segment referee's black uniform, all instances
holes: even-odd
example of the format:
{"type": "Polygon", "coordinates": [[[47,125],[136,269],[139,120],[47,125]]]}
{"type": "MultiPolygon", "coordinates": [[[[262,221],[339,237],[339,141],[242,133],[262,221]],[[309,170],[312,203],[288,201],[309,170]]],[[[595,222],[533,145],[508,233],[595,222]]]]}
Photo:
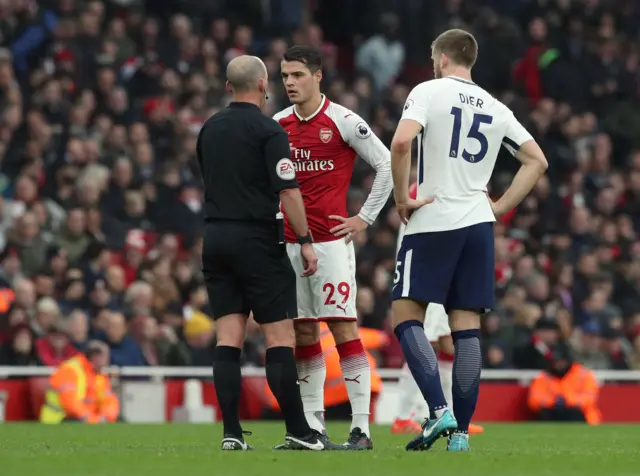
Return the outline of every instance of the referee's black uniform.
{"type": "MultiPolygon", "coordinates": [[[[197,144],[197,155],[205,184],[205,229],[202,258],[204,275],[214,319],[234,314],[247,314],[252,311],[256,322],[262,325],[275,323],[295,317],[297,312],[295,275],[285,249],[282,222],[279,218],[280,191],[298,186],[292,162],[287,134],[277,122],[263,115],[256,105],[246,102],[232,102],[229,107],[210,118],[200,131],[197,144]]],[[[293,348],[283,342],[268,342],[265,360],[267,381],[282,410],[287,430],[285,442],[276,449],[324,450],[326,446],[322,436],[311,429],[304,415],[293,348]]],[[[214,383],[222,412],[224,437],[221,446],[223,450],[245,450],[251,448],[244,440],[239,414],[241,384],[240,347],[218,340],[214,360],[214,383]]],[[[222,340],[226,332],[220,322],[218,332],[222,340]]]]}
{"type": "Polygon", "coordinates": [[[255,104],[233,101],[229,106],[210,118],[200,131],[197,144],[197,156],[205,184],[205,229],[203,247],[203,270],[214,320],[229,314],[252,312],[257,323],[265,324],[295,317],[297,312],[295,278],[282,238],[282,220],[276,219],[279,212],[279,192],[284,189],[298,187],[292,162],[287,134],[277,122],[263,114],[255,104]]]}

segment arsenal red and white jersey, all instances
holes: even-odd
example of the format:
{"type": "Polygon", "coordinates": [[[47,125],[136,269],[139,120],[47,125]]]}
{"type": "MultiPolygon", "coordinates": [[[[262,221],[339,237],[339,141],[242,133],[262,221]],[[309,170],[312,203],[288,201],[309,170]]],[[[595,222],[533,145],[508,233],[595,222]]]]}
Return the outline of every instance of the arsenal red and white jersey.
{"type": "MultiPolygon", "coordinates": [[[[307,118],[299,117],[293,105],[273,116],[288,133],[291,151],[291,157],[303,198],[311,231],[315,242],[332,241],[338,239],[328,231],[339,223],[329,219],[330,214],[347,217],[347,193],[351,179],[354,165],[357,156],[368,162],[376,171],[376,178],[370,194],[358,216],[370,224],[374,221],[388,199],[393,185],[392,183],[389,151],[371,130],[368,124],[357,114],[340,105],[331,102],[323,96],[319,109],[307,118]]],[[[296,235],[285,216],[285,234],[287,242],[296,242],[296,235]]]]}

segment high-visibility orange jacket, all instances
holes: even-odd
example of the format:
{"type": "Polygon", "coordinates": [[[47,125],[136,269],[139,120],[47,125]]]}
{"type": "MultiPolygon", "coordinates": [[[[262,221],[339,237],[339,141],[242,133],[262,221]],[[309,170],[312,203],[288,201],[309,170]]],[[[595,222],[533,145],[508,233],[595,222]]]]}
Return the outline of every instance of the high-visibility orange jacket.
{"type": "Polygon", "coordinates": [[[115,422],[121,408],[117,397],[112,391],[108,376],[96,373],[88,359],[84,355],[79,354],[61,364],[50,377],[49,386],[45,395],[45,402],[41,408],[40,423],[54,424],[62,422],[66,418],[74,419],[90,423],[115,422]]]}
{"type": "MultiPolygon", "coordinates": [[[[326,323],[322,322],[320,326],[320,340],[323,351],[327,372],[324,390],[324,401],[325,407],[329,407],[350,401],[343,378],[339,356],[333,336],[326,323]]],[[[388,338],[383,332],[375,329],[359,328],[359,335],[368,358],[371,369],[371,394],[379,394],[382,389],[382,379],[376,370],[377,366],[375,360],[367,350],[378,349],[387,344],[388,338]]],[[[279,406],[267,383],[265,381],[267,402],[269,408],[278,411],[279,406]]]]}
{"type": "Polygon", "coordinates": [[[0,313],[4,314],[8,312],[15,299],[15,294],[13,290],[9,288],[0,288],[0,313]]]}
{"type": "Polygon", "coordinates": [[[561,378],[553,376],[544,371],[537,375],[531,384],[528,395],[528,405],[531,411],[536,413],[543,409],[552,408],[559,397],[563,398],[567,406],[580,408],[583,412],[587,423],[593,425],[601,423],[602,416],[597,404],[599,386],[594,372],[575,362],[566,374],[561,378]]]}

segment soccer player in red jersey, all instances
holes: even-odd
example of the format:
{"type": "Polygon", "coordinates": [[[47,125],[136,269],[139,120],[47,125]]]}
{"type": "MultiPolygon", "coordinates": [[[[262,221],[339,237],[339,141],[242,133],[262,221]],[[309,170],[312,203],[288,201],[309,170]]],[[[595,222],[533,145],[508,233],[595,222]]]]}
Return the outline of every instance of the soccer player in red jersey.
{"type": "MultiPolygon", "coordinates": [[[[357,330],[355,262],[353,235],[364,230],[372,224],[388,200],[392,187],[389,151],[375,135],[368,124],[354,112],[332,102],[321,93],[322,61],[320,53],[309,46],[294,46],[287,51],[281,65],[282,80],[292,105],[273,116],[289,134],[291,155],[289,159],[293,162],[304,201],[318,262],[318,271],[312,276],[297,279],[298,316],[295,321],[296,337],[296,356],[301,393],[306,416],[312,429],[326,435],[324,423],[324,389],[326,370],[319,335],[319,321],[325,321],[333,333],[352,409],[352,424],[349,438],[342,449],[373,449],[369,427],[370,399],[370,367],[357,330]],[[369,163],[377,171],[370,194],[357,215],[349,217],[347,213],[347,194],[357,156],[369,163]]],[[[298,239],[285,217],[285,233],[288,255],[299,277],[303,274],[298,239]]]]}

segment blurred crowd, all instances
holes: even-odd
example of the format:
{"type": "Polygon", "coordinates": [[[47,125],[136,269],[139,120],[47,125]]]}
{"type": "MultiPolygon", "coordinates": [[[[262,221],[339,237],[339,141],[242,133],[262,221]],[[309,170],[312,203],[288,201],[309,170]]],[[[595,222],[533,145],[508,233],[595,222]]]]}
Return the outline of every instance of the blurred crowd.
{"type": "MultiPolygon", "coordinates": [[[[432,75],[429,46],[437,34],[450,27],[468,28],[476,35],[481,49],[473,80],[510,106],[542,146],[550,163],[549,172],[523,204],[495,225],[499,307],[483,320],[485,368],[544,368],[557,341],[570,342],[575,358],[593,369],[640,369],[640,29],[640,6],[633,1],[579,0],[371,0],[364,12],[359,1],[144,0],[0,0],[0,365],[55,365],[85,346],[90,337],[109,343],[113,365],[211,365],[215,333],[200,272],[202,189],[194,151],[199,128],[208,117],[229,103],[223,72],[231,58],[246,53],[263,57],[271,80],[266,115],[288,106],[279,77],[279,60],[290,44],[311,44],[324,53],[323,89],[329,98],[359,113],[388,145],[410,88],[432,75]]],[[[399,220],[390,201],[376,223],[357,237],[357,305],[361,325],[390,332],[390,289],[399,220]]],[[[359,160],[349,195],[349,210],[356,214],[370,189],[374,171],[359,160]]],[[[519,164],[506,153],[501,157],[489,192],[497,196],[508,186],[519,164]]],[[[260,332],[251,321],[244,364],[261,366],[264,352],[260,332]]],[[[390,345],[377,355],[383,367],[400,367],[403,359],[393,336],[390,345]]]]}

